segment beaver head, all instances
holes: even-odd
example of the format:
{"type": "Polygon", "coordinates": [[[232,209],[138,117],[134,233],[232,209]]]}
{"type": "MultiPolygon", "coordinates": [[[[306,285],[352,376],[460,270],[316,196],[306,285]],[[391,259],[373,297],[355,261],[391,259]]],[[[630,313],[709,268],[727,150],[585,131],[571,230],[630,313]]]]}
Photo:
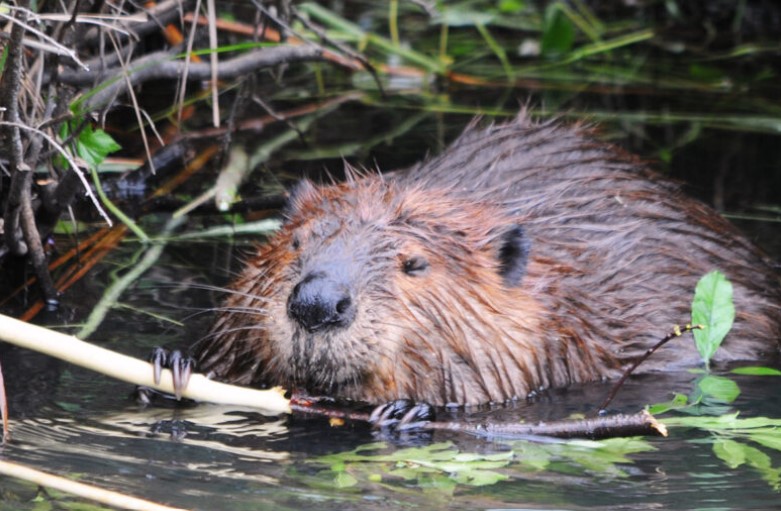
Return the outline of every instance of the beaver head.
{"type": "Polygon", "coordinates": [[[470,202],[441,191],[400,184],[397,180],[377,175],[321,188],[304,181],[293,194],[284,226],[248,266],[227,306],[231,312],[220,319],[216,327],[223,339],[201,354],[201,364],[215,369],[218,377],[231,380],[230,372],[255,375],[250,383],[265,382],[353,399],[380,401],[406,396],[436,404],[482,402],[526,394],[540,378],[510,370],[524,354],[516,349],[525,339],[509,339],[537,329],[538,308],[522,287],[531,247],[522,225],[492,204],[470,202]],[[506,314],[508,306],[525,314],[506,314]]]}

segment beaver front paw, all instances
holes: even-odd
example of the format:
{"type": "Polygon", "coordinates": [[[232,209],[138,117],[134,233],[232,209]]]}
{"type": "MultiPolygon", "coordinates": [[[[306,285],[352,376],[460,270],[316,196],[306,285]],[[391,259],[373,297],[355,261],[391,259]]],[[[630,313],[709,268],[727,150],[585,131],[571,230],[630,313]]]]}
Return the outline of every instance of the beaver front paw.
{"type": "MultiPolygon", "coordinates": [[[[150,354],[148,361],[153,365],[153,369],[154,383],[160,384],[161,374],[163,369],[170,369],[172,373],[174,392],[174,397],[180,401],[183,390],[187,385],[196,365],[195,360],[190,356],[185,354],[179,350],[169,350],[159,347],[155,347],[150,354]]],[[[147,404],[151,401],[151,396],[159,393],[147,387],[138,387],[136,390],[137,397],[142,403],[147,404]]]]}
{"type": "Polygon", "coordinates": [[[398,399],[379,406],[374,409],[370,416],[369,421],[375,428],[388,430],[403,431],[422,429],[426,423],[433,421],[435,419],[435,415],[433,407],[427,403],[417,403],[408,399],[398,399]]]}

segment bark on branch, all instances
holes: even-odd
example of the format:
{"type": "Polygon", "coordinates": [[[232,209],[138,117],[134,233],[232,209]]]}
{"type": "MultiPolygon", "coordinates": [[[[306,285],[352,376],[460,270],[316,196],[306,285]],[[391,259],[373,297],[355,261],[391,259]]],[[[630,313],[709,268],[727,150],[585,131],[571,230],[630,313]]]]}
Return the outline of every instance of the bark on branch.
{"type": "MultiPolygon", "coordinates": [[[[105,105],[115,97],[126,91],[129,85],[134,86],[143,82],[156,79],[180,79],[185,76],[189,81],[211,80],[211,65],[207,63],[190,62],[189,66],[184,60],[177,60],[168,52],[158,52],[138,59],[130,64],[126,71],[114,68],[91,71],[81,71],[67,70],[60,73],[57,79],[60,83],[77,86],[86,86],[98,83],[94,88],[100,90],[88,100],[87,109],[92,110],[105,105]]],[[[230,59],[222,61],[217,65],[217,75],[219,79],[228,80],[262,69],[282,64],[297,62],[319,60],[322,55],[322,49],[316,46],[279,46],[261,49],[230,59]]]]}
{"type": "MultiPolygon", "coordinates": [[[[660,423],[646,410],[632,415],[617,415],[583,419],[572,419],[532,424],[522,423],[485,422],[477,423],[450,421],[417,423],[416,428],[427,430],[440,430],[464,433],[487,438],[508,438],[549,437],[569,439],[576,438],[600,439],[617,437],[640,436],[667,436],[667,430],[664,424],[660,423]]],[[[365,413],[345,411],[328,407],[291,402],[290,408],[294,412],[370,423],[370,415],[365,413]]]]}

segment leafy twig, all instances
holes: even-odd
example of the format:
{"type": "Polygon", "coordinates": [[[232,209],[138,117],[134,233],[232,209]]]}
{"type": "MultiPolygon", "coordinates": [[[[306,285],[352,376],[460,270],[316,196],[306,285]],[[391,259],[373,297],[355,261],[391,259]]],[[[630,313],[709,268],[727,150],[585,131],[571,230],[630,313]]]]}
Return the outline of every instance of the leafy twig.
{"type": "Polygon", "coordinates": [[[693,325],[687,324],[683,329],[677,325],[674,327],[673,331],[668,334],[650,348],[629,367],[625,371],[621,377],[614,385],[606,399],[602,403],[599,408],[600,413],[604,412],[607,407],[617,394],[621,387],[632,372],[655,352],[669,341],[693,330],[702,329],[703,325],[693,325]]]}

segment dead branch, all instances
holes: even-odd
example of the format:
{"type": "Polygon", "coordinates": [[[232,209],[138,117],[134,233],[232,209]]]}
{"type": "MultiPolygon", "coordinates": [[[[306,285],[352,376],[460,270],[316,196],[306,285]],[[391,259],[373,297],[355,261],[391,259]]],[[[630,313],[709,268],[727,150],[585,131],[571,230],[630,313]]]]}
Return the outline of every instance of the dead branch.
{"type": "MultiPolygon", "coordinates": [[[[532,424],[520,423],[499,423],[485,422],[475,423],[456,421],[448,421],[438,422],[434,421],[417,423],[416,427],[425,430],[436,430],[465,433],[481,437],[498,438],[548,437],[569,439],[576,438],[601,439],[616,437],[641,436],[649,435],[667,437],[667,430],[664,424],[658,422],[651,414],[645,411],[631,415],[623,414],[584,419],[574,419],[532,424]]],[[[298,403],[291,401],[290,408],[295,413],[310,414],[362,422],[369,422],[369,414],[298,403]]]]}
{"type": "Polygon", "coordinates": [[[485,423],[475,424],[463,422],[432,422],[425,425],[426,429],[436,430],[457,431],[483,437],[508,437],[515,438],[519,437],[540,436],[570,439],[575,438],[602,439],[606,438],[650,435],[667,437],[667,430],[664,424],[657,422],[653,416],[645,410],[637,414],[629,415],[624,414],[584,419],[575,419],[533,424],[517,423],[485,423]]]}
{"type": "MultiPolygon", "coordinates": [[[[56,291],[49,274],[32,204],[32,169],[37,161],[25,162],[24,150],[21,134],[21,116],[19,110],[19,98],[23,76],[22,68],[24,36],[28,14],[29,1],[21,1],[14,15],[16,20],[11,31],[7,69],[4,75],[2,102],[6,110],[6,121],[3,125],[9,145],[12,175],[8,201],[4,212],[5,242],[11,252],[17,255],[29,254],[47,302],[56,303],[56,291]]],[[[32,152],[37,157],[40,147],[39,142],[34,145],[32,152]]]]}
{"type": "MultiPolygon", "coordinates": [[[[126,71],[113,68],[94,71],[62,71],[58,77],[59,82],[69,85],[84,86],[95,84],[100,91],[90,98],[87,106],[88,110],[96,109],[127,90],[127,88],[153,79],[181,79],[187,67],[187,79],[193,81],[211,80],[211,65],[207,63],[186,62],[175,58],[169,51],[153,53],[138,59],[131,63],[126,71]],[[122,79],[126,75],[130,80],[122,79]]],[[[217,67],[217,75],[219,79],[230,80],[265,68],[288,63],[318,60],[322,57],[322,49],[316,46],[289,46],[285,45],[253,51],[232,59],[221,61],[217,67]]]]}

